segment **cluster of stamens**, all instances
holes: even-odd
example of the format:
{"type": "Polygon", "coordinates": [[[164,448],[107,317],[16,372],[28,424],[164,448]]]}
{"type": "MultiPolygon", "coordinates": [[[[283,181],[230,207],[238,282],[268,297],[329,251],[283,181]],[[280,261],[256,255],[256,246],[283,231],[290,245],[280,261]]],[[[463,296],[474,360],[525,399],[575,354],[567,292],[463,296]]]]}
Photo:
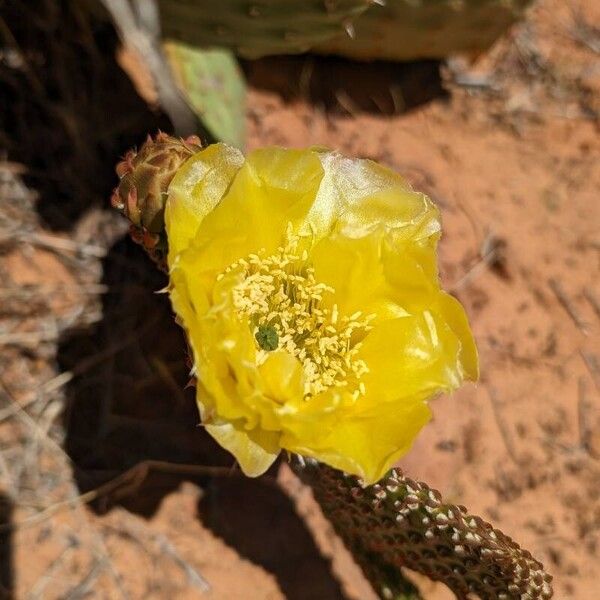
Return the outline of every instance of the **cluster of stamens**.
{"type": "Polygon", "coordinates": [[[371,328],[370,323],[374,315],[365,315],[359,311],[349,316],[340,315],[336,303],[329,308],[322,305],[324,294],[334,294],[334,289],[327,285],[316,281],[314,268],[310,266],[308,252],[298,252],[298,239],[288,234],[288,241],[285,246],[279,247],[276,254],[267,256],[262,252],[237,261],[227,268],[220,278],[233,272],[240,277],[240,283],[233,288],[233,304],[242,317],[248,320],[257,344],[257,355],[259,364],[263,363],[273,350],[283,350],[298,358],[303,366],[305,377],[304,393],[306,398],[320,393],[333,386],[343,387],[350,386],[355,399],[365,392],[365,385],[359,380],[368,370],[366,363],[357,357],[362,339],[371,328]]]}

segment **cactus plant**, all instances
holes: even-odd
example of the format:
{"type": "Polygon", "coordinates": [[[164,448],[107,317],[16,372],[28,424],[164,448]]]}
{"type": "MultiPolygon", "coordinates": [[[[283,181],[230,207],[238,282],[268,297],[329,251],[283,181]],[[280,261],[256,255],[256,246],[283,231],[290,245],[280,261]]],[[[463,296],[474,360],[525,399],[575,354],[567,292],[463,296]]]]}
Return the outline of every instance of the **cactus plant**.
{"type": "Polygon", "coordinates": [[[160,0],[164,36],[199,46],[226,46],[249,59],[279,53],[296,53],[309,50],[360,59],[411,60],[425,58],[441,58],[456,52],[476,53],[487,49],[522,13],[531,0],[299,0],[281,2],[274,0],[223,0],[200,3],[196,0],[160,0]]]}
{"type": "Polygon", "coordinates": [[[240,147],[244,146],[245,110],[245,86],[242,74],[235,58],[229,51],[222,49],[203,49],[189,46],[180,42],[166,41],[163,47],[176,82],[189,104],[213,138],[240,147]]]}
{"type": "Polygon", "coordinates": [[[367,9],[373,0],[278,0],[259,0],[252,2],[245,0],[159,0],[163,35],[196,46],[226,46],[246,57],[253,58],[271,54],[304,52],[344,31],[360,13],[367,9]]]}
{"type": "MultiPolygon", "coordinates": [[[[545,573],[541,564],[511,539],[478,517],[468,514],[465,508],[444,503],[439,494],[425,484],[413,481],[394,468],[375,485],[367,486],[358,478],[309,459],[297,457],[292,459],[293,470],[313,488],[316,499],[381,598],[399,600],[419,600],[418,592],[404,579],[401,569],[407,567],[446,584],[462,600],[475,594],[483,600],[549,600],[552,596],[551,577],[545,573]]],[[[132,222],[135,241],[141,242],[162,268],[166,268],[164,224],[163,212],[169,184],[174,175],[198,147],[197,140],[176,140],[161,133],[155,140],[149,139],[138,153],[130,153],[116,168],[121,180],[111,202],[132,222]]]]}
{"type": "Polygon", "coordinates": [[[160,35],[159,13],[150,2],[146,10],[137,10],[127,2],[104,0],[100,2],[89,2],[82,3],[95,20],[112,22],[120,35],[127,53],[135,57],[123,63],[133,81],[143,80],[144,84],[137,89],[149,103],[154,104],[157,100],[170,119],[176,132],[183,136],[201,132],[203,139],[220,140],[239,146],[244,146],[245,89],[244,77],[232,52],[223,48],[205,48],[187,45],[184,41],[163,39],[160,35]]]}
{"type": "Polygon", "coordinates": [[[316,48],[318,52],[338,54],[355,59],[411,60],[429,58],[440,58],[459,52],[474,54],[489,48],[500,35],[522,15],[530,0],[388,0],[382,5],[373,6],[355,21],[355,34],[352,38],[339,35],[316,48]]]}
{"type": "Polygon", "coordinates": [[[478,517],[469,514],[464,507],[444,503],[439,493],[425,484],[411,480],[395,468],[376,485],[364,487],[355,478],[311,460],[303,460],[292,463],[297,474],[311,486],[323,511],[363,569],[382,598],[399,598],[405,589],[394,587],[394,580],[389,576],[404,566],[444,583],[461,599],[475,593],[482,600],[546,600],[552,597],[551,577],[544,572],[542,565],[510,538],[478,517]]]}

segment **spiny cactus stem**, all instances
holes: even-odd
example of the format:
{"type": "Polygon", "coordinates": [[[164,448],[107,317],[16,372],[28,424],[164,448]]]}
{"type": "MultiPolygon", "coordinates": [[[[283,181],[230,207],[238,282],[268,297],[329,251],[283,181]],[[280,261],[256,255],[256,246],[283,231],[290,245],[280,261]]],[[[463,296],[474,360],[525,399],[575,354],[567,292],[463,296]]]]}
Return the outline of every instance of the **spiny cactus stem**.
{"type": "Polygon", "coordinates": [[[510,538],[479,517],[468,514],[465,507],[443,503],[440,493],[405,476],[395,468],[378,484],[364,488],[358,479],[308,459],[291,463],[294,471],[310,486],[325,515],[342,538],[382,598],[398,598],[401,591],[390,586],[389,574],[406,567],[446,584],[459,598],[464,599],[475,593],[482,600],[547,600],[552,597],[551,576],[545,573],[542,565],[510,538]]]}

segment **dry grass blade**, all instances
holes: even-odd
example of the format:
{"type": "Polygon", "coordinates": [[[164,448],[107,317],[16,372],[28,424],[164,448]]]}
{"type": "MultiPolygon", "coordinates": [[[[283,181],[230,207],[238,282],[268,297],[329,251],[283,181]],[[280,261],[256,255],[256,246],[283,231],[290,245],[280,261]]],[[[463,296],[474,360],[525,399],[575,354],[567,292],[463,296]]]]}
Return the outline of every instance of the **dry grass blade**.
{"type": "MultiPolygon", "coordinates": [[[[495,266],[503,266],[504,260],[504,241],[492,234],[488,234],[483,241],[479,252],[480,257],[467,271],[460,279],[450,286],[449,292],[455,293],[471,283],[471,281],[483,272],[485,268],[492,268],[495,266]]],[[[472,218],[465,212],[470,220],[472,218]]]]}
{"type": "Polygon", "coordinates": [[[595,354],[582,350],[580,352],[584,363],[590,374],[598,391],[600,391],[600,362],[595,354]]]}
{"type": "Polygon", "coordinates": [[[574,39],[587,48],[596,54],[600,54],[600,27],[590,24],[580,12],[574,10],[574,25],[571,32],[574,39]]]}
{"type": "MultiPolygon", "coordinates": [[[[5,393],[12,401],[10,406],[0,410],[0,422],[19,413],[24,413],[26,408],[28,408],[45,396],[54,393],[74,379],[77,376],[81,375],[90,369],[114,355],[138,340],[139,336],[154,326],[158,319],[158,315],[155,318],[151,319],[142,327],[138,329],[133,334],[126,336],[118,342],[111,344],[99,352],[79,362],[76,367],[69,371],[62,372],[48,380],[31,393],[30,397],[20,404],[12,395],[4,384],[0,380],[0,383],[5,393]]],[[[3,338],[0,334],[0,344],[3,338]]]]}
{"type": "MultiPolygon", "coordinates": [[[[220,477],[243,477],[238,471],[225,467],[185,464],[149,460],[141,462],[102,485],[88,492],[80,494],[66,500],[52,504],[33,516],[15,523],[0,525],[0,533],[38,525],[64,510],[90,503],[107,496],[113,495],[115,499],[122,498],[131,494],[138,490],[151,471],[155,471],[174,475],[220,477]]],[[[263,480],[276,484],[274,480],[263,478],[263,480]]]]}
{"type": "Polygon", "coordinates": [[[475,596],[484,600],[516,600],[526,598],[533,600],[549,600],[553,594],[550,576],[545,572],[542,565],[510,538],[478,517],[467,513],[467,508],[444,503],[440,494],[423,483],[408,479],[399,469],[393,469],[376,485],[364,487],[358,479],[310,460],[293,463],[294,471],[311,487],[324,512],[357,560],[382,598],[392,598],[397,591],[390,587],[389,572],[397,572],[406,567],[443,582],[462,600],[475,596]]]}
{"type": "Polygon", "coordinates": [[[120,535],[124,534],[138,545],[141,550],[146,553],[153,559],[159,558],[161,560],[165,557],[169,559],[184,573],[187,583],[204,595],[213,589],[210,584],[194,566],[187,560],[182,555],[167,535],[154,531],[128,512],[116,509],[120,516],[118,528],[107,527],[120,535]],[[158,549],[159,557],[155,557],[151,549],[152,544],[158,549]]]}
{"type": "Polygon", "coordinates": [[[508,454],[515,464],[521,466],[524,464],[524,459],[520,457],[516,451],[513,438],[501,413],[499,405],[500,404],[496,390],[493,388],[488,388],[488,395],[496,422],[508,454]]]}
{"type": "Polygon", "coordinates": [[[211,586],[207,581],[194,567],[184,560],[173,545],[166,536],[159,534],[155,537],[162,553],[171,557],[174,562],[183,570],[189,583],[194,587],[205,593],[211,591],[211,586]]]}
{"type": "Polygon", "coordinates": [[[588,288],[585,288],[583,293],[585,297],[588,301],[592,307],[599,320],[600,318],[600,299],[596,296],[594,294],[592,290],[588,288]]]}
{"type": "Polygon", "coordinates": [[[553,278],[551,278],[548,283],[551,289],[562,306],[574,323],[581,331],[584,335],[588,335],[588,326],[562,287],[559,281],[553,278]]]}
{"type": "Polygon", "coordinates": [[[600,458],[594,451],[592,440],[593,431],[589,421],[589,412],[591,405],[587,397],[587,390],[585,380],[582,376],[578,381],[578,421],[580,445],[582,449],[594,458],[600,458]]]}
{"type": "Polygon", "coordinates": [[[106,248],[97,245],[80,243],[63,237],[34,232],[17,233],[15,239],[22,243],[27,243],[44,248],[61,252],[66,252],[99,258],[106,256],[106,248]]]}
{"type": "Polygon", "coordinates": [[[48,585],[56,575],[55,575],[63,566],[72,553],[74,548],[74,543],[67,543],[64,548],[54,560],[50,564],[44,573],[29,592],[28,596],[28,600],[42,600],[46,591],[48,585]]]}
{"type": "Polygon", "coordinates": [[[94,584],[103,571],[108,566],[106,558],[98,558],[93,564],[91,568],[82,580],[64,596],[65,600],[79,600],[88,597],[92,591],[94,584]]]}

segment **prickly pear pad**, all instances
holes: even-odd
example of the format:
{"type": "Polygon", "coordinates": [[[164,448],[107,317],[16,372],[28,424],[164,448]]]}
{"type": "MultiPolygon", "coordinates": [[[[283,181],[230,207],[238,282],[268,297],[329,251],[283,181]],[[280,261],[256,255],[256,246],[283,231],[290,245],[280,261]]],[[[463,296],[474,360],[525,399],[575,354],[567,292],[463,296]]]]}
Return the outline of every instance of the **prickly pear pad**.
{"type": "Polygon", "coordinates": [[[441,229],[438,210],[426,196],[412,190],[401,176],[371,161],[347,158],[335,152],[318,149],[294,150],[272,147],[252,152],[248,157],[221,143],[198,152],[181,167],[171,184],[165,213],[169,248],[170,293],[173,306],[189,338],[198,385],[197,399],[203,424],[211,435],[235,456],[244,472],[254,477],[264,472],[283,449],[313,458],[360,477],[368,484],[377,481],[406,450],[431,416],[427,401],[440,392],[455,390],[464,380],[478,377],[477,352],[462,306],[439,287],[436,248],[441,229]]]}

